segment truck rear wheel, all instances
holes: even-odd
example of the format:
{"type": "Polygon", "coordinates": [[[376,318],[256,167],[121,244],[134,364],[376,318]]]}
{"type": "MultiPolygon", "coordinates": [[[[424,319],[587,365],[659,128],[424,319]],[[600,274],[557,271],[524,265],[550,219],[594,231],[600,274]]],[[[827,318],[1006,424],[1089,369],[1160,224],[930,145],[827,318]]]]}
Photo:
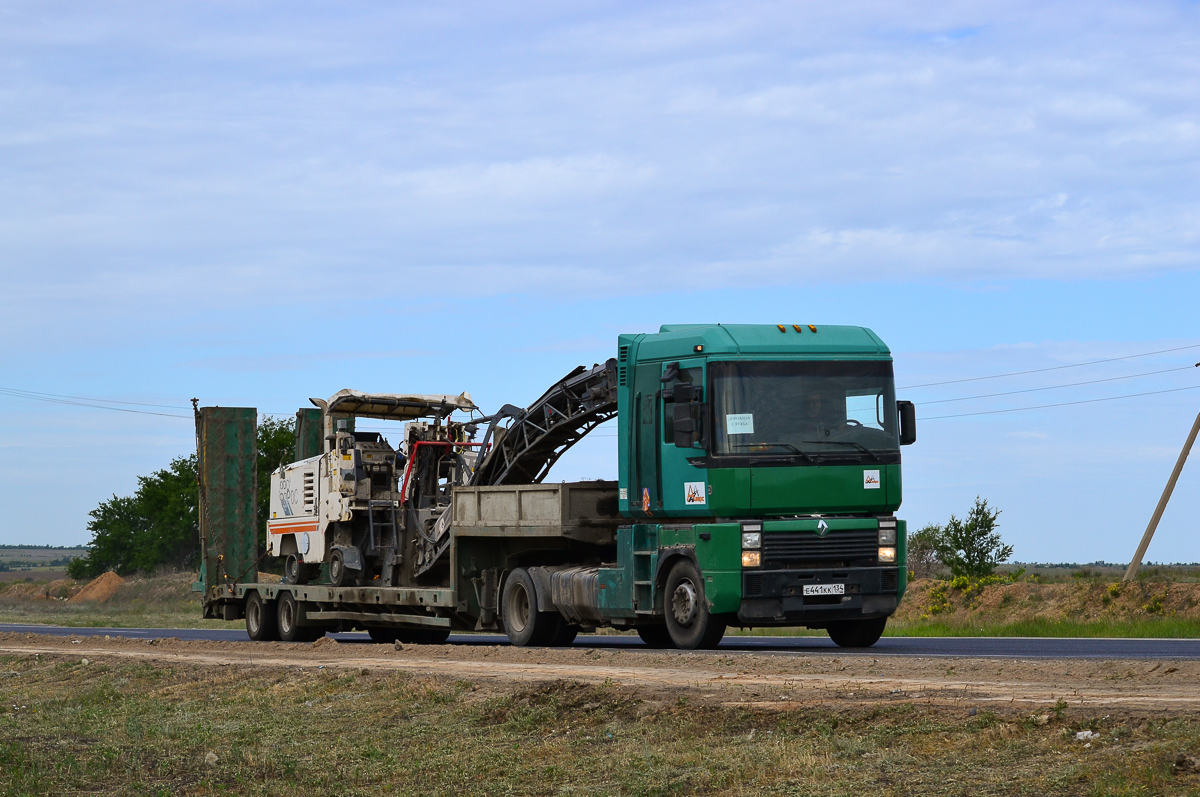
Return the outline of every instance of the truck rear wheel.
{"type": "Polygon", "coordinates": [[[246,629],[251,641],[275,641],[279,640],[278,631],[276,609],[274,602],[263,599],[258,592],[254,590],[247,598],[245,613],[246,629]]]}
{"type": "Polygon", "coordinates": [[[532,578],[524,568],[516,568],[509,576],[505,583],[502,596],[502,615],[506,634],[514,646],[543,646],[551,644],[561,622],[560,616],[555,612],[538,612],[537,594],[532,578]]]}
{"type": "Polygon", "coordinates": [[[887,617],[845,621],[831,623],[827,629],[829,636],[839,647],[858,648],[871,647],[879,640],[886,626],[887,617]]]}
{"type": "Polygon", "coordinates": [[[571,646],[575,640],[580,630],[579,626],[571,624],[560,618],[559,626],[556,630],[549,644],[554,647],[564,647],[571,646]]]}
{"type": "Polygon", "coordinates": [[[671,640],[676,647],[685,650],[715,648],[725,633],[726,625],[725,621],[710,614],[705,596],[703,579],[695,565],[689,559],[679,559],[672,567],[667,578],[663,595],[666,627],[671,640]]]}

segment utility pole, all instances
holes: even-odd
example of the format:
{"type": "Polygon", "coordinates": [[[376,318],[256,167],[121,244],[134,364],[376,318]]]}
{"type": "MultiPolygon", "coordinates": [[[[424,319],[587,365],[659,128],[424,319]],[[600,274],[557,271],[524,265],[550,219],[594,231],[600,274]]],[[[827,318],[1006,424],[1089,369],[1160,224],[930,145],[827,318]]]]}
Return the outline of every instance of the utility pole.
{"type": "MultiPolygon", "coordinates": [[[[1198,413],[1175,466],[1134,556],[1123,578],[1123,582],[1129,582],[1135,578],[1143,557],[1154,534],[1192,447],[1200,431],[1200,413],[1198,413]]],[[[1200,367],[1200,363],[1196,363],[1196,367],[1200,367]]]]}

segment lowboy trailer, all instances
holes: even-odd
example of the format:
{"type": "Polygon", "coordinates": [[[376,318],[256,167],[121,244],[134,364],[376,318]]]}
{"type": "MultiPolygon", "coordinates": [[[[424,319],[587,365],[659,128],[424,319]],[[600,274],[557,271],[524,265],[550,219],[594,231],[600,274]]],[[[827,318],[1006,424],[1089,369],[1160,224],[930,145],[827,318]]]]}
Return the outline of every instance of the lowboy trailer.
{"type": "Polygon", "coordinates": [[[203,561],[201,576],[205,616],[244,621],[251,639],[306,641],[330,631],[364,629],[377,641],[441,642],[454,630],[504,632],[515,645],[566,645],[582,630],[603,626],[635,630],[649,646],[689,649],[714,647],[729,627],[800,626],[825,629],[839,646],[875,644],[906,589],[905,523],[894,515],[901,503],[900,446],[916,441],[915,408],[895,399],[890,351],[868,328],[782,325],[664,325],[657,334],[619,335],[616,357],[591,369],[577,368],[525,408],[508,405],[485,417],[467,394],[434,396],[341,392],[298,413],[296,461],[271,473],[271,515],[265,530],[255,526],[255,409],[204,407],[197,411],[203,561]],[[607,420],[618,426],[618,481],[543,483],[555,461],[579,439],[607,420]],[[284,578],[276,584],[257,578],[262,556],[282,558],[284,578]],[[363,422],[401,422],[397,446],[363,422]]]}

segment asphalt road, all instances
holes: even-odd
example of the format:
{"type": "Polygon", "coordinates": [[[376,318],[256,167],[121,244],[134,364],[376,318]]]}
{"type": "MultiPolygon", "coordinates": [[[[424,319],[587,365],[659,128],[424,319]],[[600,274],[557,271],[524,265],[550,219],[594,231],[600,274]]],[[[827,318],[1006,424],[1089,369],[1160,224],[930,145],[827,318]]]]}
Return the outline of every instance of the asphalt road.
{"type": "MultiPolygon", "coordinates": [[[[931,638],[927,637],[885,637],[869,649],[854,650],[838,648],[827,637],[748,637],[726,636],[719,648],[722,653],[751,653],[785,655],[879,655],[1034,659],[1049,658],[1084,659],[1200,659],[1200,639],[1026,638],[978,637],[931,638]]],[[[165,629],[79,628],[18,624],[0,624],[0,632],[28,632],[61,636],[109,636],[147,639],[173,637],[183,640],[248,641],[244,628],[218,629],[165,629]]],[[[635,635],[613,636],[585,635],[577,638],[574,647],[641,649],[649,651],[635,635]]],[[[475,645],[509,644],[503,635],[455,634],[450,637],[450,644],[475,645]]],[[[366,633],[338,633],[333,638],[346,643],[370,643],[366,633]]]]}

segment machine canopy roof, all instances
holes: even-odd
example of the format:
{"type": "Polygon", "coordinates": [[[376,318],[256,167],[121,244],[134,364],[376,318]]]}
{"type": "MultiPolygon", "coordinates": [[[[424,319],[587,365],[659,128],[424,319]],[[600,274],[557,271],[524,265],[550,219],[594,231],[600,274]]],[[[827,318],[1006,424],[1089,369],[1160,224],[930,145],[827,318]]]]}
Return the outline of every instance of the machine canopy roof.
{"type": "Polygon", "coordinates": [[[477,409],[469,394],[465,392],[457,396],[449,395],[424,395],[370,394],[348,389],[344,389],[331,396],[327,402],[319,399],[309,399],[312,403],[328,413],[346,414],[361,417],[395,420],[408,420],[425,417],[445,416],[456,410],[467,411],[477,409]]]}

